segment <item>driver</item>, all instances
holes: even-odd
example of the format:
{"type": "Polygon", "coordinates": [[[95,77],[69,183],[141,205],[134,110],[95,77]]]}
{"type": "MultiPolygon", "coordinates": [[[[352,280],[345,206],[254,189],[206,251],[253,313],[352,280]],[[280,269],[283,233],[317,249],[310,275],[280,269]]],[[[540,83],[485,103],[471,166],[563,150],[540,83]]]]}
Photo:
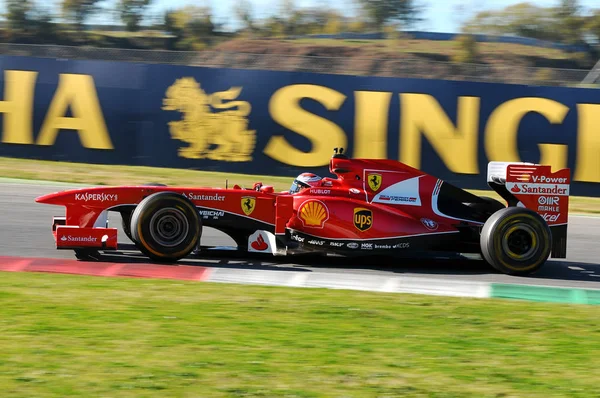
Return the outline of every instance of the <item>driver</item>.
{"type": "Polygon", "coordinates": [[[294,194],[297,193],[303,189],[312,187],[316,187],[320,186],[321,181],[322,177],[312,173],[303,173],[294,179],[294,180],[289,191],[290,194],[294,194]]]}

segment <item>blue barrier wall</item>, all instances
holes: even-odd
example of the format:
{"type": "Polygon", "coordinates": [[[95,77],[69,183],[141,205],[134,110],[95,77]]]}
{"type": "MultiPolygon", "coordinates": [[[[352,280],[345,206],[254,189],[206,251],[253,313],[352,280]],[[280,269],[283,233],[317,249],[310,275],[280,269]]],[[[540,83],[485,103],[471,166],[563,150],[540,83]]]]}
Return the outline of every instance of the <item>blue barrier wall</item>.
{"type": "Polygon", "coordinates": [[[0,156],[115,164],[124,164],[291,176],[306,170],[326,174],[333,147],[344,146],[351,156],[398,159],[465,188],[486,188],[486,165],[489,160],[525,161],[549,163],[556,167],[571,167],[573,172],[573,195],[600,196],[600,90],[449,81],[370,77],[140,64],[121,62],[58,60],[0,56],[2,67],[0,113],[3,122],[0,156]]]}

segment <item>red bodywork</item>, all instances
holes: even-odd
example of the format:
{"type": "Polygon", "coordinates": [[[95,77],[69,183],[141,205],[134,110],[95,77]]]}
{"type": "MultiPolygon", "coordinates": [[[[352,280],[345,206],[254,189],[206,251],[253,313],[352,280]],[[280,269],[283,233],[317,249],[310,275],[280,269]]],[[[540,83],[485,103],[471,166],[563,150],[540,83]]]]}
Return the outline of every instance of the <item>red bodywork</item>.
{"type": "MultiPolygon", "coordinates": [[[[107,228],[105,217],[106,211],[130,212],[146,197],[156,192],[165,191],[180,193],[192,201],[199,210],[203,225],[221,230],[232,236],[241,248],[264,248],[264,238],[259,234],[260,240],[247,241],[257,230],[277,236],[277,246],[348,253],[377,250],[405,251],[412,249],[465,251],[479,251],[477,232],[486,220],[485,216],[475,215],[465,203],[474,203],[482,199],[419,170],[393,160],[350,159],[343,156],[334,156],[330,163],[330,171],[338,178],[323,178],[320,187],[307,188],[293,195],[286,192],[276,194],[271,186],[260,186],[256,189],[230,188],[207,188],[134,186],[85,188],[54,193],[36,199],[38,203],[66,206],[65,218],[56,218],[53,228],[58,248],[96,248],[113,249],[117,247],[117,228],[107,228]]],[[[552,174],[548,166],[530,165],[511,165],[506,168],[506,178],[493,187],[512,205],[522,205],[542,213],[550,226],[566,225],[567,221],[569,172],[568,168],[552,174]],[[533,194],[530,188],[539,187],[541,177],[549,193],[533,194]],[[567,192],[552,193],[552,184],[566,185],[567,192]],[[539,211],[542,202],[552,204],[539,211]]]]}

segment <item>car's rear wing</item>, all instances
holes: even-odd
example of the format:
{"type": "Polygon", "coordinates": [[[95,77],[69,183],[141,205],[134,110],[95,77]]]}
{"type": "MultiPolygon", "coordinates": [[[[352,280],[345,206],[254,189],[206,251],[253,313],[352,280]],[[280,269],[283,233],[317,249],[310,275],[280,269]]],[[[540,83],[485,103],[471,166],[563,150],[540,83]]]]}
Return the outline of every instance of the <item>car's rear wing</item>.
{"type": "Polygon", "coordinates": [[[487,184],[508,202],[508,206],[519,206],[528,208],[539,213],[551,228],[553,237],[553,257],[562,258],[566,257],[566,246],[570,185],[570,169],[566,168],[552,173],[551,166],[520,162],[489,162],[487,172],[487,184]]]}

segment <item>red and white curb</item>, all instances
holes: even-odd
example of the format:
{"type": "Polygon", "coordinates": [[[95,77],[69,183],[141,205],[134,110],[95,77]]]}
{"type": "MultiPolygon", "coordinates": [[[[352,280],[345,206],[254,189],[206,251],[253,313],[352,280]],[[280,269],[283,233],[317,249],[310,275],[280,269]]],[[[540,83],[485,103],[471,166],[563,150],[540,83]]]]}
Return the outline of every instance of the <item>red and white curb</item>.
{"type": "Polygon", "coordinates": [[[491,284],[487,282],[453,281],[430,278],[426,278],[399,276],[387,276],[363,274],[346,274],[319,272],[258,270],[249,270],[214,268],[209,268],[206,282],[251,284],[274,286],[339,289],[394,293],[408,293],[446,296],[483,298],[490,297],[491,284]]]}
{"type": "Polygon", "coordinates": [[[162,265],[146,263],[129,263],[87,262],[75,260],[36,258],[4,257],[0,256],[0,271],[13,272],[39,272],[114,277],[127,277],[172,279],[221,283],[230,283],[305,288],[321,288],[354,290],[395,293],[408,293],[464,297],[475,297],[484,298],[490,296],[490,284],[485,282],[453,281],[426,278],[361,274],[344,274],[320,272],[235,269],[177,265],[162,265]]]}
{"type": "Polygon", "coordinates": [[[70,274],[111,277],[155,278],[194,281],[302,288],[322,288],[394,293],[403,293],[458,297],[515,299],[532,301],[577,304],[591,304],[600,305],[600,289],[583,289],[552,286],[539,286],[455,280],[402,276],[389,276],[351,273],[345,274],[322,272],[216,268],[180,265],[164,265],[145,263],[84,262],[75,260],[9,257],[0,256],[0,271],[9,272],[36,272],[70,274]]]}
{"type": "Polygon", "coordinates": [[[39,258],[25,258],[0,256],[0,271],[15,272],[39,272],[69,274],[112,277],[128,277],[147,278],[172,279],[196,281],[203,281],[207,274],[207,267],[185,266],[169,266],[145,263],[121,263],[99,262],[85,262],[74,260],[39,258]]]}

